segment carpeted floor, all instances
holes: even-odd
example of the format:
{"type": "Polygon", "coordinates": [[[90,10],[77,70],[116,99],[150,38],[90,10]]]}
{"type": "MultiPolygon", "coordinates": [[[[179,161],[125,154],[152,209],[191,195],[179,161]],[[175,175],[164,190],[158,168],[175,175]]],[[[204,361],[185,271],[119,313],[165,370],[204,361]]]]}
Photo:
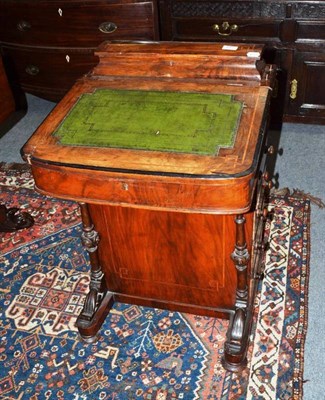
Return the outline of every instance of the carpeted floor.
{"type": "MultiPolygon", "coordinates": [[[[325,200],[325,127],[316,125],[284,124],[279,139],[277,132],[271,132],[272,141],[279,142],[279,147],[283,149],[283,156],[277,156],[275,167],[275,172],[279,177],[279,183],[280,187],[298,188],[319,198],[325,200]]],[[[325,274],[324,263],[325,255],[323,242],[325,221],[325,211],[312,203],[311,212],[311,257],[310,261],[311,269],[309,288],[308,331],[306,344],[304,374],[304,400],[316,400],[324,398],[325,359],[322,355],[325,351],[324,333],[325,329],[325,318],[323,318],[323,305],[325,282],[325,274]]],[[[20,149],[33,132],[51,110],[54,104],[30,95],[27,95],[28,113],[11,130],[0,138],[0,161],[13,162],[21,162],[20,149]]]]}
{"type": "Polygon", "coordinates": [[[309,267],[309,201],[292,197],[274,197],[270,206],[273,211],[273,217],[267,228],[270,244],[266,257],[265,279],[261,285],[249,355],[249,366],[240,374],[231,374],[223,369],[220,362],[228,324],[226,320],[216,319],[129,305],[116,304],[101,329],[98,343],[85,345],[79,340],[74,322],[81,308],[89,283],[87,254],[82,248],[80,238],[81,229],[79,212],[75,203],[44,197],[33,191],[33,181],[28,169],[8,168],[8,164],[0,167],[0,187],[1,197],[8,207],[17,206],[33,215],[36,222],[31,229],[0,235],[0,358],[2,365],[0,372],[0,397],[8,400],[21,399],[137,399],[157,400],[182,399],[188,400],[237,399],[302,399],[303,359],[306,327],[309,267]]]}

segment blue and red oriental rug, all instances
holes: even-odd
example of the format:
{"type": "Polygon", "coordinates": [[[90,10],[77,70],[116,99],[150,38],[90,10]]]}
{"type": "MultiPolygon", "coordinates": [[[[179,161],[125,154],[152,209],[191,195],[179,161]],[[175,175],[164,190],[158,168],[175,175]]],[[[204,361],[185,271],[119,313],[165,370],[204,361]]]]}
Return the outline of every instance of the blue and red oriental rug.
{"type": "Polygon", "coordinates": [[[80,239],[81,227],[79,211],[75,203],[41,196],[33,190],[33,181],[28,167],[4,165],[0,165],[0,186],[1,202],[10,207],[18,207],[33,214],[36,223],[32,228],[14,233],[0,233],[0,399],[17,400],[67,399],[76,400],[121,400],[224,399],[302,399],[303,356],[307,321],[307,308],[309,241],[309,201],[292,197],[274,197],[269,206],[275,216],[267,227],[270,243],[266,258],[266,269],[256,305],[256,315],[249,354],[249,366],[240,374],[232,374],[222,369],[221,360],[228,321],[124,304],[116,304],[104,323],[97,343],[85,344],[80,341],[74,324],[82,306],[89,283],[89,266],[87,253],[83,250],[80,239]]]}

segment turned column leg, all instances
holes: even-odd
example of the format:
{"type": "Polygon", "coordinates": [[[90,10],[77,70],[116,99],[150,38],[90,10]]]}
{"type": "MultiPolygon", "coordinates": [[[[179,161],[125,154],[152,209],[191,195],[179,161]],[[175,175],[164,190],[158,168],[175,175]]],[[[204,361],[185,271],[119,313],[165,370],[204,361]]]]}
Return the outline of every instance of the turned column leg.
{"type": "Polygon", "coordinates": [[[231,256],[237,272],[237,284],[236,293],[235,312],[233,317],[230,322],[228,330],[223,363],[226,369],[233,371],[238,371],[245,367],[247,362],[246,357],[248,338],[247,320],[248,302],[248,264],[250,259],[250,255],[248,251],[245,235],[245,217],[242,215],[237,215],[235,219],[236,229],[236,241],[235,248],[231,256]]]}
{"type": "Polygon", "coordinates": [[[87,204],[83,203],[80,203],[83,231],[81,238],[83,245],[89,254],[91,267],[91,271],[89,291],[86,297],[83,309],[77,320],[77,324],[81,337],[88,342],[92,342],[96,340],[96,335],[112,306],[113,302],[113,295],[107,291],[104,275],[100,264],[98,252],[99,236],[98,232],[95,230],[89,212],[87,204]]]}
{"type": "Polygon", "coordinates": [[[247,247],[245,235],[245,231],[244,226],[246,221],[244,215],[239,215],[235,217],[236,229],[236,242],[234,251],[231,256],[236,268],[237,274],[236,304],[236,307],[243,308],[247,308],[248,292],[248,279],[247,268],[250,257],[247,247]]]}

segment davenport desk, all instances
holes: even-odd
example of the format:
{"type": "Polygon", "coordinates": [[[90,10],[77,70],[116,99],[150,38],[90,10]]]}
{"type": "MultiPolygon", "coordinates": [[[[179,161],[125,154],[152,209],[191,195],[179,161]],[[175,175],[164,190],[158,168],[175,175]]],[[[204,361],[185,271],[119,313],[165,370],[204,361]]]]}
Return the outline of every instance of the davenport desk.
{"type": "Polygon", "coordinates": [[[115,300],[207,315],[229,317],[230,321],[223,365],[234,372],[244,366],[252,317],[256,283],[262,273],[263,227],[266,217],[264,202],[269,180],[264,168],[267,152],[265,148],[266,126],[274,69],[261,61],[262,46],[170,42],[133,43],[105,43],[98,49],[99,63],[91,73],[79,80],[43,123],[24,147],[25,158],[31,164],[37,190],[45,194],[80,202],[83,225],[82,241],[91,259],[91,279],[89,293],[77,322],[80,334],[87,341],[93,340],[115,300]]]}

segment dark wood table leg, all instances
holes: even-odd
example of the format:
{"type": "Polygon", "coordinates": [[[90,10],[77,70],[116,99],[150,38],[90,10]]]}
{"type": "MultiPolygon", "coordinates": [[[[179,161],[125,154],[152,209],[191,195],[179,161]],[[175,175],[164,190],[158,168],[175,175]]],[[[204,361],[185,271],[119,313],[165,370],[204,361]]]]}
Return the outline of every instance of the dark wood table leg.
{"type": "Polygon", "coordinates": [[[82,339],[90,343],[97,340],[97,333],[109,312],[114,302],[113,295],[109,292],[107,290],[103,272],[99,260],[98,252],[99,234],[94,228],[89,212],[87,204],[81,202],[80,204],[83,228],[82,239],[83,245],[89,254],[91,266],[91,277],[89,291],[82,311],[77,320],[77,326],[82,339]]]}
{"type": "Polygon", "coordinates": [[[230,322],[227,334],[227,339],[225,345],[223,364],[226,369],[234,372],[238,372],[246,366],[247,362],[246,356],[248,343],[251,314],[249,311],[248,302],[248,278],[247,267],[250,259],[250,255],[247,248],[244,225],[245,225],[245,217],[242,215],[237,215],[235,219],[236,227],[236,241],[235,248],[231,256],[237,271],[237,284],[235,310],[230,322]]]}
{"type": "Polygon", "coordinates": [[[25,212],[23,212],[17,208],[8,208],[4,205],[0,205],[0,232],[15,232],[15,231],[31,227],[35,223],[31,215],[25,212]]]}

